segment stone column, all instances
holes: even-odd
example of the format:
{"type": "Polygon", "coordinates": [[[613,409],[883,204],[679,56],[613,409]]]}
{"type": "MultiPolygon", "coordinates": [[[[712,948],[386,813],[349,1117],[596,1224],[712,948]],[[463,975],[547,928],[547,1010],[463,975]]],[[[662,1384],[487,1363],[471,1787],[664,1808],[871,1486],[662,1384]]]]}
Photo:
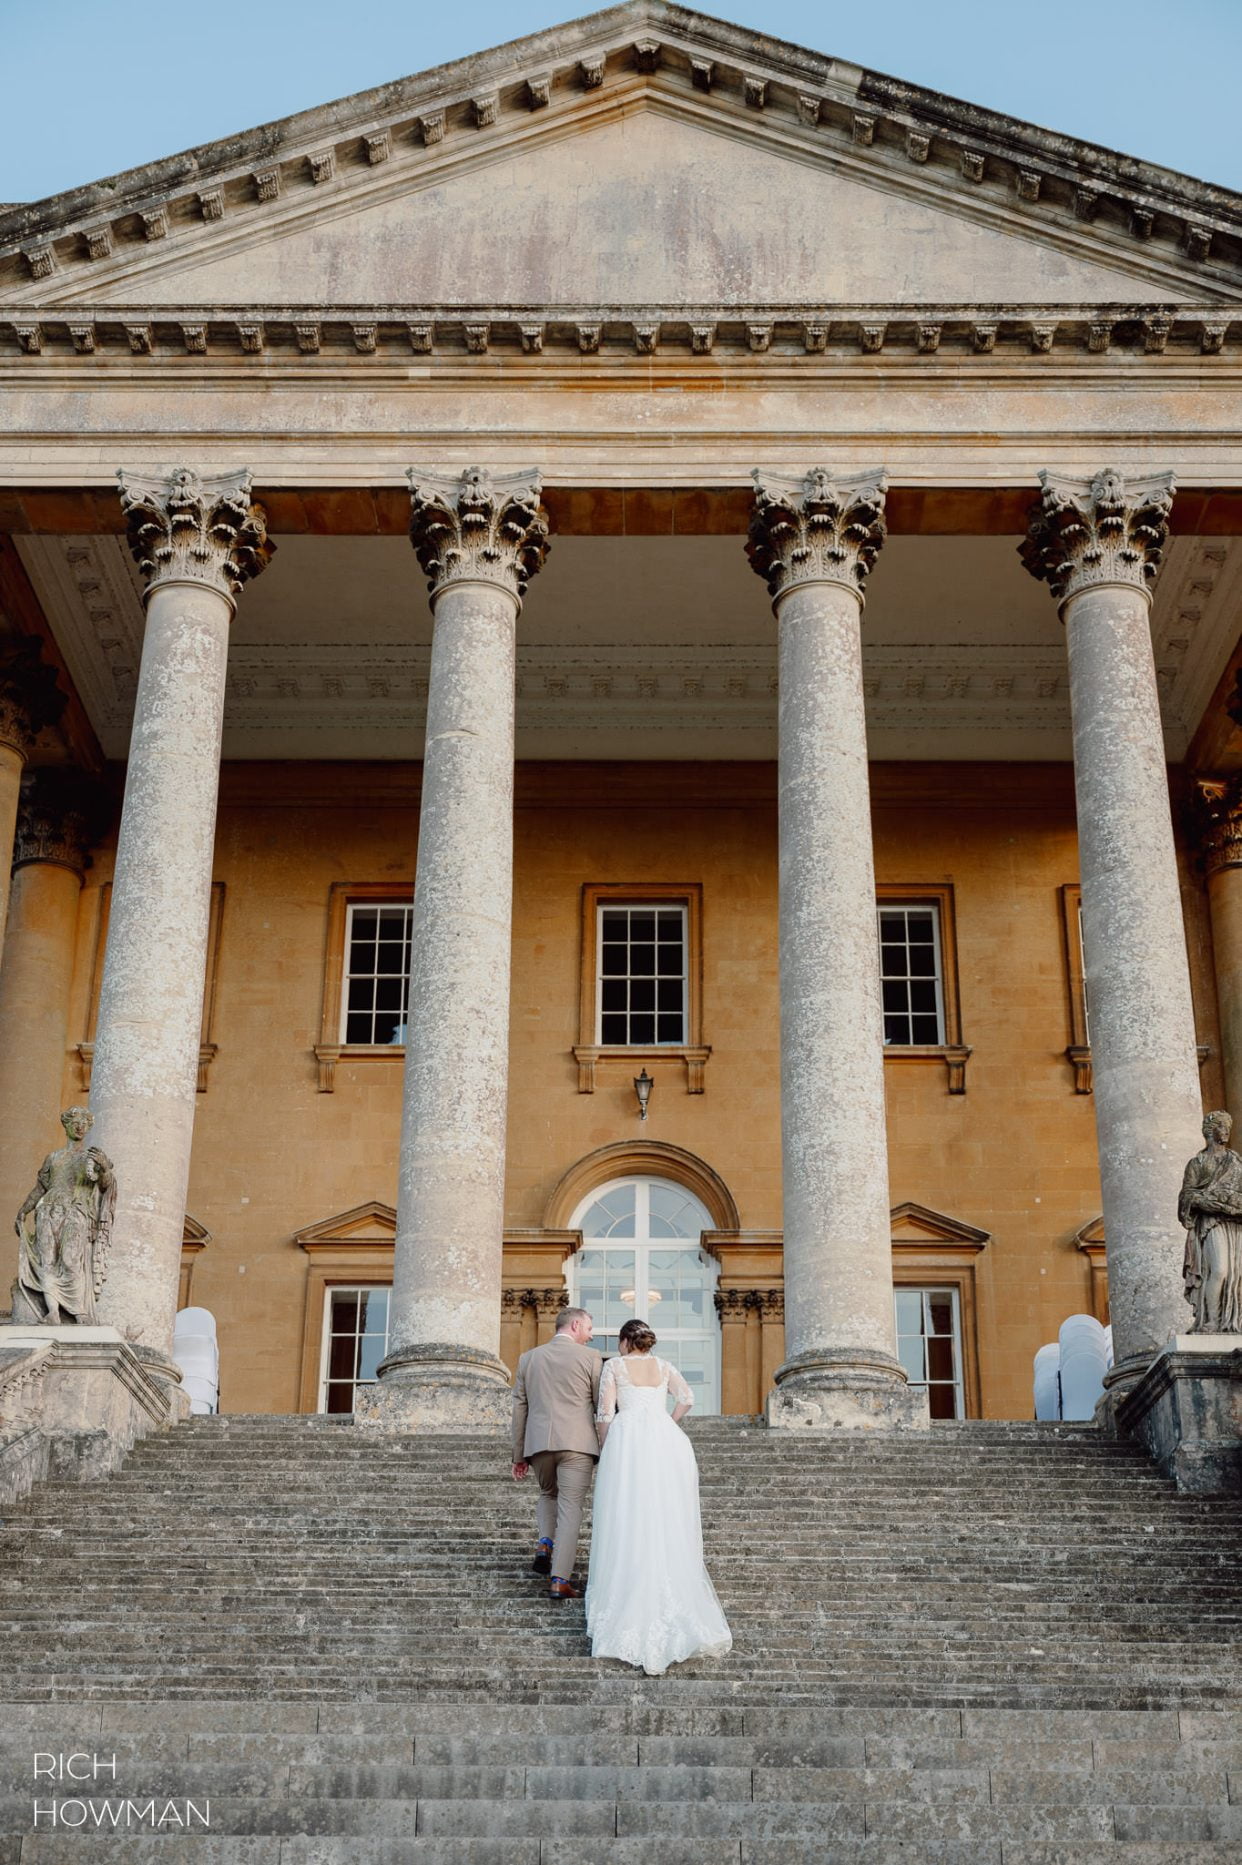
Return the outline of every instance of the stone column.
{"type": "Polygon", "coordinates": [[[90,845],[102,821],[98,788],[75,768],[45,767],[25,775],[18,814],[8,926],[0,977],[0,1215],[6,1240],[11,1236],[13,1216],[33,1184],[42,1158],[62,1142],[58,1125],[69,1036],[69,998],[76,947],[79,897],[90,845]]]}
{"type": "Polygon", "coordinates": [[[452,482],[412,472],[411,540],[430,583],[434,622],[415,888],[390,1350],[355,1417],[392,1428],[476,1429],[504,1424],[508,1410],[508,1374],[499,1356],[508,1057],[513,840],[513,767],[516,622],[524,589],[547,555],[547,529],[536,475],[493,478],[474,468],[452,482]]]}
{"type": "Polygon", "coordinates": [[[264,568],[271,555],[261,508],[253,504],[248,471],[208,479],[182,468],[161,478],[123,472],[119,478],[131,549],[145,581],[146,626],[128,762],[92,1071],[90,1102],[97,1121],[91,1137],[114,1161],[118,1190],[110,1267],[100,1302],[100,1320],[118,1328],[162,1377],[177,1379],[169,1356],[179,1288],[179,1270],[197,1084],[229,627],[241,585],[264,568]]]}
{"type": "Polygon", "coordinates": [[[31,636],[8,640],[0,651],[0,952],[3,948],[9,900],[12,851],[18,812],[20,785],[30,747],[41,730],[57,720],[65,708],[66,696],[58,690],[55,671],[41,661],[41,643],[31,636]]]}
{"type": "Polygon", "coordinates": [[[1225,1104],[1242,1130],[1242,772],[1219,778],[1200,777],[1196,781],[1201,833],[1200,843],[1204,864],[1209,904],[1225,1086],[1225,1104]]]}
{"type": "Polygon", "coordinates": [[[769,1424],[847,1428],[927,1424],[926,1396],[910,1391],[895,1351],[879,961],[861,658],[863,587],[883,542],[884,479],[876,473],[836,482],[817,469],[798,481],[755,473],[756,496],[746,553],[774,599],[779,654],[779,912],[786,1357],[768,1408],[769,1424]]]}
{"type": "Polygon", "coordinates": [[[1122,1387],[1134,1381],[1169,1338],[1187,1326],[1181,1279],[1183,1243],[1176,1216],[1184,1161],[1199,1148],[1202,1115],[1192,1005],[1160,714],[1149,626],[1150,593],[1165,542],[1173,485],[1171,473],[1129,481],[1107,469],[1088,480],[1041,473],[1042,490],[1021,554],[1028,571],[1049,583],[1066,627],[1075,769],[1085,963],[1115,1366],[1107,1383],[1122,1387]]]}

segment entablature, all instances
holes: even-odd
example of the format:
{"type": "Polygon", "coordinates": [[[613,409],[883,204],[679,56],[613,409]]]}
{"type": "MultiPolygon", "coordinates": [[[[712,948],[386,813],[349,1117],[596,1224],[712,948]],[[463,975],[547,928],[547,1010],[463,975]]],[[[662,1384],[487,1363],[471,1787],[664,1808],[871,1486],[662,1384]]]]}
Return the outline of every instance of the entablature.
{"type": "Polygon", "coordinates": [[[992,365],[1056,354],[1108,370],[1108,357],[1242,360],[1242,314],[1213,303],[1152,305],[1118,303],[1049,305],[949,304],[728,305],[430,306],[46,305],[0,308],[0,361],[95,359],[105,365],[122,358],[149,359],[149,367],[196,358],[254,364],[260,371],[285,364],[322,371],[428,358],[445,365],[494,356],[508,366],[520,359],[539,380],[572,358],[577,381],[591,364],[608,373],[639,362],[646,373],[651,357],[710,372],[713,357],[727,355],[732,369],[744,358],[757,373],[793,363],[813,369],[817,361],[877,366],[876,358],[914,362],[927,369],[965,364],[984,373],[992,365]]]}

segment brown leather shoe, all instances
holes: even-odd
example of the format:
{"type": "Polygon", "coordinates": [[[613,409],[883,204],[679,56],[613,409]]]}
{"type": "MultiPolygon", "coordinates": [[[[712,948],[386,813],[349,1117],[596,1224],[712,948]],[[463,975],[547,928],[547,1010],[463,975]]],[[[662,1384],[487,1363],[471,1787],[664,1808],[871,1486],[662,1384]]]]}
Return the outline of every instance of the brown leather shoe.
{"type": "Polygon", "coordinates": [[[582,1590],[569,1581],[558,1578],[553,1578],[550,1585],[549,1592],[549,1598],[563,1600],[582,1598],[582,1590]]]}
{"type": "Polygon", "coordinates": [[[553,1546],[550,1542],[540,1541],[536,1545],[531,1565],[534,1573],[541,1576],[550,1576],[553,1546]]]}

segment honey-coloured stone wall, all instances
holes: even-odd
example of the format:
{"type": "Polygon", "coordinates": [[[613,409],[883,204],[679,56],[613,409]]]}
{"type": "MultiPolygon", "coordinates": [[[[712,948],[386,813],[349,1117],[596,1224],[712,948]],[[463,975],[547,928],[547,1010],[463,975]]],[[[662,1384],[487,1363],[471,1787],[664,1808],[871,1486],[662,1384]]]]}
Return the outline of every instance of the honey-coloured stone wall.
{"type": "MultiPolygon", "coordinates": [[[[775,770],[767,764],[551,764],[517,767],[506,1224],[519,1277],[563,1260],[567,1217],[553,1197],[563,1175],[598,1149],[641,1140],[684,1150],[716,1174],[735,1208],[741,1244],[721,1244],[771,1287],[771,1234],[780,1230],[775,770]],[[702,889],[702,1091],[681,1056],[646,1062],[656,1084],[641,1128],[627,1058],[601,1058],[588,1094],[573,1049],[581,1041],[582,889],[590,883],[697,884],[702,889]]],[[[1030,1417],[1032,1356],[1069,1312],[1092,1310],[1091,1262],[1076,1237],[1101,1211],[1092,1096],[1075,1091],[1062,888],[1078,880],[1072,773],[1061,765],[872,765],[875,865],[880,888],[952,890],[961,1044],[972,1051],[956,1081],[944,1056],[888,1057],[885,1070],[892,1207],[906,1207],[900,1252],[966,1275],[981,1415],[1030,1417]],[[950,1220],[946,1239],[919,1214],[950,1220]]],[[[225,887],[214,972],[213,1057],[197,1102],[188,1212],[210,1239],[194,1256],[190,1298],[218,1318],[224,1411],[296,1411],[303,1391],[308,1291],[323,1288],[295,1234],[368,1204],[395,1207],[402,1068],[398,1055],[337,1060],[329,1093],[318,1060],[332,887],[354,882],[410,887],[417,839],[418,765],[228,765],[223,769],[214,879],[225,887]]],[[[61,1104],[80,1098],[103,886],[110,878],[110,852],[99,850],[79,900],[74,974],[64,981],[68,1031],[61,1104]]],[[[1205,1105],[1220,1105],[1219,1045],[1205,892],[1192,861],[1183,857],[1183,887],[1205,1105]]],[[[40,1162],[8,1156],[0,1184],[13,1209],[40,1162]]],[[[384,1260],[373,1221],[358,1241],[360,1280],[384,1260]]],[[[856,1057],[834,1057],[839,1094],[851,1095],[856,1057]]],[[[332,1244],[332,1270],[349,1259],[348,1225],[332,1244]]],[[[750,1391],[738,1369],[726,1367],[726,1395],[750,1391]]],[[[8,1283],[16,1251],[9,1226],[0,1273],[8,1283]]],[[[1174,1212],[1168,1213],[1169,1250],[1181,1253],[1174,1212]]],[[[743,1353],[746,1328],[725,1329],[743,1353]]]]}

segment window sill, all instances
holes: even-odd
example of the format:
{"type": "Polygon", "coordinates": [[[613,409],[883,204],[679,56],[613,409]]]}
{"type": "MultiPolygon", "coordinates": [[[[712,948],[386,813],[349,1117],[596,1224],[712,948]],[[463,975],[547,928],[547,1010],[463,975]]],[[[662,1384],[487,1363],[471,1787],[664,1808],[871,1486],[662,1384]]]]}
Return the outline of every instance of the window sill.
{"type": "Polygon", "coordinates": [[[352,1063],[398,1059],[404,1061],[406,1049],[404,1044],[373,1045],[316,1044],[313,1052],[318,1063],[319,1075],[318,1093],[333,1093],[335,1088],[335,1073],[338,1062],[352,1063]]]}
{"type": "Polygon", "coordinates": [[[886,1061],[903,1062],[942,1062],[946,1068],[948,1081],[948,1091],[952,1096],[966,1093],[965,1070],[973,1048],[960,1044],[942,1044],[938,1045],[885,1045],[883,1052],[886,1061]]]}
{"type": "Polygon", "coordinates": [[[579,1077],[578,1089],[581,1094],[595,1093],[596,1072],[600,1063],[607,1061],[621,1061],[631,1065],[636,1062],[642,1067],[651,1062],[681,1061],[686,1067],[686,1091],[690,1094],[702,1094],[704,1090],[704,1071],[711,1054],[710,1046],[671,1045],[636,1047],[608,1045],[575,1045],[572,1053],[578,1065],[579,1077]]]}

